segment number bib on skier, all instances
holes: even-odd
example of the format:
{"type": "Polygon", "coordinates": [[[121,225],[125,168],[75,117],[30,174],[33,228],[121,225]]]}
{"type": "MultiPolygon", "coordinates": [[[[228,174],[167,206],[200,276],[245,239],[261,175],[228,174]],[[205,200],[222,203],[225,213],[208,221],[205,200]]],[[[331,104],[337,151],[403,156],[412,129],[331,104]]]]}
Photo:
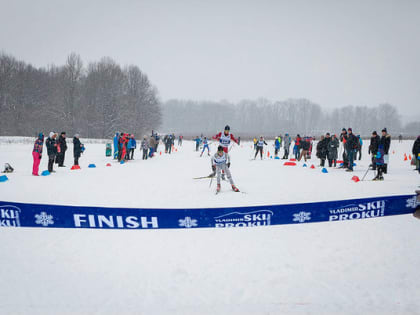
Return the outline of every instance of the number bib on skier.
{"type": "Polygon", "coordinates": [[[258,147],[263,147],[264,143],[264,141],[259,140],[257,144],[258,147]]]}
{"type": "Polygon", "coordinates": [[[219,156],[217,153],[214,157],[214,164],[219,165],[226,163],[227,159],[226,155],[224,152],[222,156],[219,156]]]}
{"type": "Polygon", "coordinates": [[[228,147],[230,143],[231,140],[230,135],[231,134],[225,135],[224,132],[220,138],[220,145],[222,145],[224,147],[228,147]]]}

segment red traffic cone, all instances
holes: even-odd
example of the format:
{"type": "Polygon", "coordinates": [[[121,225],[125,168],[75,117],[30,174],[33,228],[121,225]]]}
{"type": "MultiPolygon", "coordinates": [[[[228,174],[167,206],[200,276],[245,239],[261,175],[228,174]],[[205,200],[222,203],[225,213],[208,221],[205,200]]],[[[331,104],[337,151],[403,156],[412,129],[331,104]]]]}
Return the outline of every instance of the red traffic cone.
{"type": "Polygon", "coordinates": [[[359,182],[360,180],[358,176],[354,176],[350,179],[353,180],[355,182],[359,182]]]}
{"type": "Polygon", "coordinates": [[[107,163],[106,166],[109,167],[111,166],[111,163],[107,163]]]}
{"type": "Polygon", "coordinates": [[[310,168],[313,169],[315,169],[315,166],[312,164],[310,168]]]}

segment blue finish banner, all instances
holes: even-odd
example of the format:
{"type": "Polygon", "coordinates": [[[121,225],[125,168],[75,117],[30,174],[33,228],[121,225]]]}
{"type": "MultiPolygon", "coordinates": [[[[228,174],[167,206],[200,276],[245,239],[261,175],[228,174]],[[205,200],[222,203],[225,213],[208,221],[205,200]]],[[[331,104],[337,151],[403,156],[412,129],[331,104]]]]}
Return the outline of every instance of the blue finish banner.
{"type": "Polygon", "coordinates": [[[4,202],[0,201],[0,227],[86,228],[101,229],[147,229],[206,228],[220,228],[266,226],[270,225],[293,224],[364,219],[403,214],[412,214],[419,205],[416,195],[393,196],[322,202],[277,205],[215,208],[169,209],[147,209],[125,208],[90,207],[69,206],[4,202]]]}

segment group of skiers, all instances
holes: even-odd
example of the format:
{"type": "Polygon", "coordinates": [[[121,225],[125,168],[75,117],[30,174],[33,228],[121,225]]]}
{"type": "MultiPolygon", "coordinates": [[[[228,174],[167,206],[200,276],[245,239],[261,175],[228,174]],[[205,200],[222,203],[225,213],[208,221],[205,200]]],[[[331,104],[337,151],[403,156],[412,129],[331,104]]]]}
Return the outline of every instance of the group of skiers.
{"type": "MultiPolygon", "coordinates": [[[[66,132],[62,131],[59,137],[56,132],[50,132],[48,137],[45,142],[47,150],[48,160],[48,170],[50,174],[55,172],[53,168],[55,162],[60,167],[66,167],[64,164],[65,158],[65,154],[67,150],[66,132]]],[[[39,167],[42,156],[44,140],[44,133],[40,133],[35,141],[32,153],[33,157],[33,166],[32,175],[39,176],[39,167]]],[[[81,155],[84,150],[84,145],[80,142],[79,138],[79,134],[75,134],[73,140],[73,147],[74,165],[78,165],[78,161],[81,155]]]]}
{"type": "Polygon", "coordinates": [[[118,133],[118,131],[115,135],[113,140],[114,144],[114,151],[113,158],[118,160],[119,162],[128,160],[133,160],[134,158],[134,151],[137,147],[137,143],[133,134],[123,133],[124,132],[118,133]]]}

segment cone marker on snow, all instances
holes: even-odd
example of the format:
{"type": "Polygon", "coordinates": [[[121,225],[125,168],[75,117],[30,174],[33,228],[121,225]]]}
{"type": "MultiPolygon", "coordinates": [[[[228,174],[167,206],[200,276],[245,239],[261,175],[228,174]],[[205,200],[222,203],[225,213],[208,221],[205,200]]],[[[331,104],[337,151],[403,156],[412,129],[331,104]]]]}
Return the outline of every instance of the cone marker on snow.
{"type": "Polygon", "coordinates": [[[78,165],[73,165],[71,168],[71,170],[80,170],[80,166],[78,165]]]}
{"type": "Polygon", "coordinates": [[[323,168],[322,169],[322,173],[328,173],[328,171],[325,167],[323,168]]]}
{"type": "Polygon", "coordinates": [[[112,165],[109,163],[107,163],[106,166],[109,167],[112,165]]]}
{"type": "Polygon", "coordinates": [[[315,169],[315,166],[312,164],[310,168],[313,169],[315,169]]]}
{"type": "Polygon", "coordinates": [[[5,175],[1,175],[3,176],[0,176],[0,182],[6,182],[8,179],[9,178],[5,175]]]}
{"type": "Polygon", "coordinates": [[[358,176],[354,176],[350,179],[353,180],[355,182],[359,182],[360,180],[358,176]]]}

